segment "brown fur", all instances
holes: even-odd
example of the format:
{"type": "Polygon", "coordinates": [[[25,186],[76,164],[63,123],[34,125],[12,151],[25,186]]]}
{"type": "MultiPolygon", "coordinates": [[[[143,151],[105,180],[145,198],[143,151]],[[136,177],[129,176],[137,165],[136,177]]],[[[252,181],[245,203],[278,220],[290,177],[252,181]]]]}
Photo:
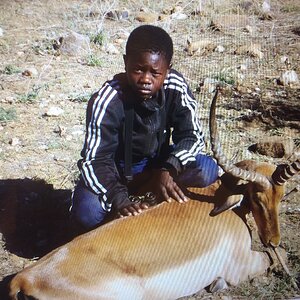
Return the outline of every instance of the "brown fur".
{"type": "Polygon", "coordinates": [[[15,300],[17,292],[21,291],[38,299],[65,299],[173,299],[194,293],[208,285],[218,277],[222,277],[231,284],[235,284],[257,274],[263,273],[269,265],[266,255],[251,250],[251,238],[247,227],[241,218],[232,211],[227,211],[217,217],[210,217],[209,213],[213,207],[211,203],[217,184],[205,189],[191,189],[191,201],[185,204],[180,204],[176,202],[161,204],[145,211],[140,215],[116,220],[78,237],[69,243],[55,250],[34,264],[16,275],[10,285],[10,296],[15,300]]]}

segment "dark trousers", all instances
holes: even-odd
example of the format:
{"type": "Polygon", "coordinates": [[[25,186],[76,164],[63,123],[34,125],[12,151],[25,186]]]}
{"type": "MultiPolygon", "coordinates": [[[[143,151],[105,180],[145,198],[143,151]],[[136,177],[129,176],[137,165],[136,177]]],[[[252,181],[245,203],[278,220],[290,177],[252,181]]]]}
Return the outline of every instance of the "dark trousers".
{"type": "MultiPolygon", "coordinates": [[[[73,194],[71,212],[71,218],[86,230],[92,229],[100,225],[106,217],[108,213],[102,206],[99,196],[86,187],[82,179],[81,179],[76,186],[73,194]]],[[[188,168],[178,176],[175,180],[180,185],[187,187],[205,187],[216,181],[218,177],[218,167],[214,160],[210,156],[199,154],[196,158],[196,163],[194,167],[188,168]]],[[[133,181],[130,182],[128,186],[129,194],[134,194],[143,184],[151,179],[151,170],[144,171],[145,163],[140,163],[133,166],[133,181]]]]}

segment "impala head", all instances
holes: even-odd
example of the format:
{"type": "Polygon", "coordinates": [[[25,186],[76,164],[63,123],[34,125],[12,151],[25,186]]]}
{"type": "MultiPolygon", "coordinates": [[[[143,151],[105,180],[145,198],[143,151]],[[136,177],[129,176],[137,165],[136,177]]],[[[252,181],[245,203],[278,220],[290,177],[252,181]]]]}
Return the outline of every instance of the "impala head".
{"type": "Polygon", "coordinates": [[[241,199],[241,195],[243,195],[243,199],[247,201],[252,212],[257,225],[259,234],[262,241],[266,246],[277,247],[280,242],[279,211],[280,202],[284,194],[284,185],[287,180],[300,171],[300,163],[299,159],[291,164],[277,167],[267,163],[260,163],[250,160],[243,161],[236,164],[231,163],[222,152],[217,132],[217,127],[215,117],[216,104],[218,92],[218,87],[213,99],[210,112],[210,130],[212,149],[214,156],[218,163],[225,173],[221,178],[222,184],[217,192],[225,198],[224,203],[214,209],[211,214],[216,215],[236,205],[241,199]]]}

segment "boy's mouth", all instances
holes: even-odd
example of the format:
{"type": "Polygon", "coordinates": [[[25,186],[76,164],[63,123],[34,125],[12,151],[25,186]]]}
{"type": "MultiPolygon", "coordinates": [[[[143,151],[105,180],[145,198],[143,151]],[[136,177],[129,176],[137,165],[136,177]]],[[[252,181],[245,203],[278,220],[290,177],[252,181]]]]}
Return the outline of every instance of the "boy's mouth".
{"type": "Polygon", "coordinates": [[[143,96],[151,96],[151,90],[150,86],[146,85],[148,86],[144,85],[140,85],[142,86],[138,86],[137,89],[138,93],[143,96]]]}

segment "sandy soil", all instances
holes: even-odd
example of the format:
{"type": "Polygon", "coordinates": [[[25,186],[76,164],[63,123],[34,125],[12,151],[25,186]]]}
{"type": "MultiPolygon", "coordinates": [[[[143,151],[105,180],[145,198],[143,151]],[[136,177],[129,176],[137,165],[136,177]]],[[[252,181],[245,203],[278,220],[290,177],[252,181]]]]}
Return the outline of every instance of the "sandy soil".
{"type": "MultiPolygon", "coordinates": [[[[152,4],[147,1],[99,1],[51,0],[47,1],[29,0],[2,0],[0,4],[0,234],[0,299],[5,298],[5,286],[11,275],[19,271],[34,260],[67,240],[66,230],[71,191],[78,176],[76,163],[79,158],[84,134],[86,104],[91,94],[97,90],[103,82],[117,72],[123,71],[122,56],[126,39],[131,30],[142,23],[136,19],[143,9],[152,20],[147,21],[167,29],[173,39],[175,47],[174,66],[185,75],[199,102],[199,114],[204,126],[209,152],[208,111],[210,105],[212,81],[217,80],[226,86],[217,113],[222,141],[226,154],[236,160],[247,158],[279,164],[294,160],[299,155],[300,103],[299,83],[283,84],[281,77],[287,71],[294,71],[300,76],[299,54],[300,50],[300,6],[298,1],[272,1],[270,11],[263,11],[262,1],[163,1],[159,4],[152,4]],[[276,136],[293,144],[293,148],[285,153],[284,157],[274,158],[250,152],[247,148],[259,140],[276,136]],[[73,31],[91,39],[74,54],[60,46],[60,37],[66,38],[73,31]],[[188,38],[193,41],[206,40],[207,45],[191,55],[185,50],[188,38]],[[106,17],[108,12],[113,12],[110,19],[106,17]]],[[[185,299],[284,299],[300,296],[299,291],[292,286],[290,278],[280,269],[271,274],[216,294],[200,293],[185,299]]],[[[300,268],[300,244],[299,231],[300,219],[299,190],[300,178],[297,174],[287,184],[287,195],[282,203],[280,216],[282,235],[282,246],[286,249],[288,265],[294,279],[299,280],[300,268]]]]}

